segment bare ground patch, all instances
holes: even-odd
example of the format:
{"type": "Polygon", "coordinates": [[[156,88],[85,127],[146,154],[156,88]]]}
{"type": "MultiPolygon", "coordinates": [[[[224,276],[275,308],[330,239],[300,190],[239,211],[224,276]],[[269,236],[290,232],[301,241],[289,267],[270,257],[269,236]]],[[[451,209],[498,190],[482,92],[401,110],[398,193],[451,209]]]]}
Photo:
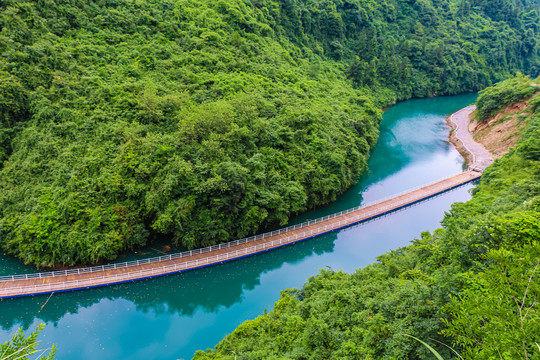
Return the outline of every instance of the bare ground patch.
{"type": "Polygon", "coordinates": [[[501,112],[495,116],[486,120],[485,122],[479,123],[475,120],[470,123],[469,129],[473,134],[475,141],[479,142],[497,158],[501,157],[516,145],[521,133],[527,122],[528,113],[527,112],[528,107],[527,104],[528,99],[516,103],[508,106],[501,112]]]}

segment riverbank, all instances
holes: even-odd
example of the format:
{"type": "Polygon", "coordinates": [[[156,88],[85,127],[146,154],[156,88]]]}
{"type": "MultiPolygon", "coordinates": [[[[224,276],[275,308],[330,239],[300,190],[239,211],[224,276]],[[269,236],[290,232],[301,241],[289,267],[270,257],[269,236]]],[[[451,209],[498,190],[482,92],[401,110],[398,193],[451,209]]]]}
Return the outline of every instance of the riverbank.
{"type": "MultiPolygon", "coordinates": [[[[409,334],[418,339],[424,339],[440,353],[442,358],[450,358],[453,354],[441,344],[455,343],[465,358],[529,358],[537,349],[540,318],[532,311],[525,320],[516,318],[516,298],[528,297],[521,302],[534,303],[540,298],[540,290],[535,281],[539,267],[540,249],[537,242],[540,233],[537,185],[540,181],[538,172],[540,129],[538,125],[540,107],[534,107],[523,120],[526,126],[515,149],[493,164],[486,179],[478,184],[470,201],[466,203],[455,203],[445,217],[440,228],[431,233],[425,232],[408,246],[379,256],[376,262],[350,274],[330,269],[310,278],[301,289],[283,291],[273,310],[241,325],[211,350],[196,352],[194,360],[231,360],[236,356],[258,359],[301,354],[297,357],[340,358],[416,358],[430,355],[423,345],[402,335],[409,334]]],[[[472,108],[451,115],[456,142],[471,155],[472,165],[481,163],[468,121],[472,108]],[[464,131],[472,137],[462,136],[464,131]]],[[[499,104],[501,90],[515,85],[505,83],[483,94],[485,102],[478,101],[480,112],[483,104],[499,104]]],[[[418,129],[408,122],[408,129],[418,129]]],[[[410,223],[421,219],[409,218],[410,223]]]]}
{"type": "MultiPolygon", "coordinates": [[[[282,289],[301,287],[307,279],[323,268],[341,269],[349,274],[374,262],[379,255],[407,245],[423,231],[432,231],[440,226],[440,221],[453,202],[470,200],[471,184],[375,221],[322,236],[315,239],[243,259],[176,275],[167,276],[120,285],[64,293],[54,294],[41,310],[49,295],[2,300],[0,315],[0,341],[9,339],[21,324],[27,329],[34,323],[43,322],[47,324],[42,333],[44,348],[54,343],[58,348],[58,358],[73,360],[99,358],[103,360],[124,359],[142,360],[151,357],[157,360],[191,358],[196,350],[212,347],[244,321],[255,317],[272,308],[282,289]],[[118,343],[118,333],[127,334],[125,342],[118,343]],[[129,332],[134,323],[138,323],[136,332],[129,332]],[[89,315],[93,319],[90,330],[88,323],[89,315]]],[[[299,222],[324,216],[382,198],[460,172],[462,159],[452,146],[447,143],[448,129],[443,123],[446,116],[474,101],[474,94],[415,100],[398,103],[384,114],[380,139],[369,160],[369,172],[352,188],[328,207],[304,215],[299,222]]],[[[19,273],[18,269],[6,268],[3,275],[19,273]]]]}
{"type": "Polygon", "coordinates": [[[476,105],[472,105],[455,112],[446,119],[447,124],[452,128],[449,138],[449,140],[456,148],[464,158],[469,168],[482,171],[494,162],[494,156],[484,146],[484,145],[475,141],[474,136],[469,127],[471,115],[476,109],[476,105]]]}
{"type": "Polygon", "coordinates": [[[472,105],[464,108],[447,117],[446,122],[452,129],[449,136],[449,140],[463,157],[466,161],[468,167],[472,169],[484,170],[488,166],[492,164],[495,158],[500,158],[507,153],[515,146],[520,137],[521,132],[526,125],[526,121],[522,121],[527,114],[529,107],[527,103],[531,98],[527,99],[508,105],[505,109],[494,116],[482,122],[473,119],[473,115],[476,110],[476,106],[472,105]]]}

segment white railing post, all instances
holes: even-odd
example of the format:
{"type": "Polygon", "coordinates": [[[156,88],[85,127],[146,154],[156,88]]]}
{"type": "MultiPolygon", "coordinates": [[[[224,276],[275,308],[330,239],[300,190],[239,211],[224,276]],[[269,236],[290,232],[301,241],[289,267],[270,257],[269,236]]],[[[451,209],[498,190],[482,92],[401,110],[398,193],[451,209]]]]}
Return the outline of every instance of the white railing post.
{"type": "MultiPolygon", "coordinates": [[[[0,276],[0,281],[14,281],[20,279],[28,280],[35,278],[66,276],[70,274],[92,273],[106,270],[138,265],[161,262],[175,258],[180,258],[222,249],[226,247],[232,247],[252,241],[280,234],[285,234],[290,231],[303,228],[357,211],[363,210],[364,213],[356,214],[352,218],[335,221],[315,229],[310,229],[294,235],[240,250],[226,252],[224,257],[228,258],[260,249],[267,249],[277,244],[281,245],[290,241],[331,230],[368,219],[372,220],[378,214],[385,214],[392,210],[402,209],[404,205],[415,203],[428,197],[432,197],[444,191],[471,181],[471,178],[477,178],[481,176],[475,174],[465,177],[458,174],[445,179],[447,183],[446,187],[438,184],[441,180],[422,186],[373,202],[312,220],[307,220],[300,224],[293,225],[280,229],[246,238],[236,240],[226,243],[189,251],[133,261],[99,266],[60,271],[19,275],[0,276]],[[424,194],[417,198],[413,198],[409,195],[412,191],[432,187],[428,194],[424,194]],[[376,206],[383,204],[391,199],[405,194],[409,194],[403,199],[392,204],[385,205],[376,210],[376,206]],[[366,208],[375,208],[366,212],[366,208]]],[[[200,261],[204,263],[211,263],[210,255],[200,260],[196,259],[195,266],[199,265],[200,261]]],[[[220,255],[213,257],[216,261],[220,261],[220,255]]],[[[187,267],[187,262],[183,262],[183,266],[187,267]]],[[[163,266],[158,268],[165,270],[163,266]]]]}

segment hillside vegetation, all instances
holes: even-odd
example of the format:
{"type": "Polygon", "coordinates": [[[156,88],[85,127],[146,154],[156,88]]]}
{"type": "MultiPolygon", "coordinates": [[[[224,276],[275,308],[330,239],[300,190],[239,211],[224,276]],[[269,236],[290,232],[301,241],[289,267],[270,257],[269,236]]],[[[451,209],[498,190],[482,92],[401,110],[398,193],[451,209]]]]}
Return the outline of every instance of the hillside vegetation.
{"type": "MultiPolygon", "coordinates": [[[[486,88],[479,93],[479,97],[477,101],[477,110],[475,116],[478,120],[482,122],[502,111],[507,106],[513,104],[522,99],[525,99],[531,96],[538,91],[540,87],[535,83],[538,79],[533,82],[529,77],[519,74],[514,78],[512,78],[500,83],[495,86],[486,88]]],[[[535,101],[534,106],[537,106],[535,101]]]]}
{"type": "Polygon", "coordinates": [[[538,74],[538,5],[535,1],[489,0],[312,0],[166,0],[160,1],[102,0],[37,1],[7,0],[0,2],[0,240],[3,251],[39,266],[103,262],[165,234],[182,247],[193,248],[239,238],[286,222],[293,215],[331,201],[351,185],[364,170],[370,150],[377,140],[380,108],[404,98],[476,91],[517,71],[538,74]]]}
{"type": "MultiPolygon", "coordinates": [[[[433,359],[433,355],[419,343],[403,334],[412,335],[429,343],[448,360],[456,356],[439,342],[453,346],[466,359],[540,359],[540,315],[538,308],[540,291],[540,108],[531,106],[540,102],[540,92],[531,99],[525,127],[517,147],[486,169],[469,203],[455,203],[442,222],[443,227],[431,233],[424,233],[409,246],[379,256],[377,262],[351,274],[330,270],[321,270],[320,274],[310,278],[300,290],[292,289],[283,291],[280,299],[269,313],[242,324],[213,349],[197,353],[195,359],[433,359]]],[[[504,90],[520,91],[521,81],[511,79],[483,92],[479,100],[490,101],[504,90]]]]}

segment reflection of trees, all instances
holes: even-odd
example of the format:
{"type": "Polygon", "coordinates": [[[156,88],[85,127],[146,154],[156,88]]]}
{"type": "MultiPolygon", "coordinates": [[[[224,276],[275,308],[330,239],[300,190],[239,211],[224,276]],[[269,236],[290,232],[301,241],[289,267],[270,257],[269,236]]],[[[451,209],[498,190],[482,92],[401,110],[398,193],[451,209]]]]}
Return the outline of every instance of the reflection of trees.
{"type": "MultiPolygon", "coordinates": [[[[432,114],[442,119],[447,113],[458,109],[474,99],[474,95],[460,95],[455,97],[448,97],[433,99],[424,99],[412,100],[398,104],[388,110],[383,117],[384,119],[379,128],[380,132],[378,142],[371,154],[368,164],[369,172],[364,173],[358,180],[357,184],[331,204],[309,212],[291,220],[291,224],[297,224],[308,219],[312,219],[360,205],[363,199],[362,194],[363,190],[368,189],[373,185],[379,183],[390,175],[395,174],[402,170],[408,165],[420,154],[433,154],[433,143],[421,136],[408,142],[394,135],[399,132],[395,125],[410,126],[405,120],[421,115],[417,112],[421,109],[421,114],[432,114]]],[[[437,143],[446,139],[446,133],[434,139],[437,143]]]]}
{"type": "MultiPolygon", "coordinates": [[[[390,174],[394,174],[403,169],[419,154],[433,152],[433,144],[425,139],[421,141],[415,142],[412,148],[408,142],[398,141],[392,130],[395,124],[402,126],[411,126],[406,119],[418,116],[425,116],[429,114],[443,118],[449,114],[456,111],[470,103],[474,102],[476,98],[476,94],[468,94],[466,95],[461,95],[428,99],[415,99],[400,103],[387,110],[383,117],[383,122],[381,123],[379,140],[371,155],[368,165],[370,172],[359,179],[366,188],[382,180],[390,174]],[[423,115],[418,114],[419,109],[423,115]]],[[[446,140],[446,134],[441,138],[437,138],[437,143],[446,140]]],[[[403,132],[397,131],[398,134],[403,132]]]]}
{"type": "Polygon", "coordinates": [[[254,289],[260,282],[260,276],[264,273],[280,267],[285,263],[295,263],[313,254],[321,254],[333,251],[336,234],[332,233],[320,237],[250,257],[193,271],[124,284],[78,291],[46,295],[0,300],[0,327],[9,328],[16,324],[21,324],[26,330],[36,318],[56,324],[64,315],[77,313],[80,308],[88,307],[104,299],[125,299],[134,303],[137,309],[145,312],[152,311],[159,313],[178,313],[184,315],[192,315],[196,309],[201,308],[208,312],[217,312],[221,306],[229,307],[240,301],[244,290],[254,289]]]}

